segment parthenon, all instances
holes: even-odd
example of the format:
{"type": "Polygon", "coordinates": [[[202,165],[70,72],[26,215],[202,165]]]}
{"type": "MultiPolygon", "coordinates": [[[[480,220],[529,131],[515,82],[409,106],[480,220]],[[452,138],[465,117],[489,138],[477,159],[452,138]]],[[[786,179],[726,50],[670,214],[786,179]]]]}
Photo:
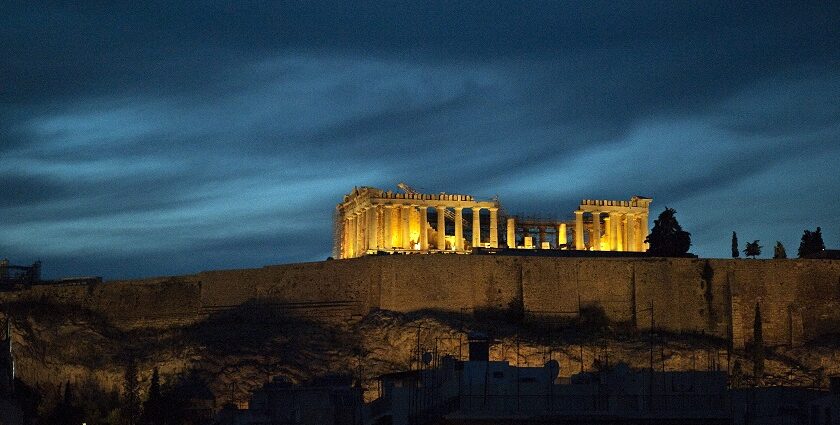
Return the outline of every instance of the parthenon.
{"type": "Polygon", "coordinates": [[[477,200],[472,195],[442,193],[436,194],[419,193],[400,182],[401,193],[366,186],[354,188],[336,208],[335,221],[334,254],[336,258],[351,258],[380,253],[470,253],[477,248],[499,249],[500,245],[499,216],[503,216],[503,245],[509,249],[542,249],[640,252],[648,250],[644,241],[647,235],[650,198],[634,196],[628,201],[598,200],[584,199],[574,213],[575,219],[570,221],[536,218],[530,218],[504,214],[498,200],[477,200]]]}

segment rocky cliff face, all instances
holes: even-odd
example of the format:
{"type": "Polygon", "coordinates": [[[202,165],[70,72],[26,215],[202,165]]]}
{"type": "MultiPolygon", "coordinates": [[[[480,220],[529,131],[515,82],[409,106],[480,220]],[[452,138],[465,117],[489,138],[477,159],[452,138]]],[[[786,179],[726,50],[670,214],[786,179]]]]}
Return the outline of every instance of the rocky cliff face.
{"type": "MultiPolygon", "coordinates": [[[[146,388],[153,367],[158,367],[165,382],[187,375],[196,376],[215,396],[217,405],[229,402],[247,402],[250,392],[278,374],[296,382],[324,374],[349,373],[361,378],[367,389],[366,398],[376,398],[376,375],[417,367],[417,351],[433,353],[433,357],[466,355],[466,333],[475,330],[486,332],[498,340],[491,350],[492,360],[506,360],[514,364],[538,366],[553,358],[561,364],[561,377],[621,361],[636,367],[649,367],[652,351],[656,369],[672,370],[709,369],[735,370],[736,361],[748,376],[753,366],[744,352],[727,352],[727,342],[699,335],[651,334],[609,323],[597,314],[560,323],[522,325],[505,313],[480,318],[436,311],[405,313],[374,311],[363,317],[330,316],[316,312],[294,316],[269,304],[250,302],[226,311],[215,313],[196,323],[159,327],[118,327],[83,306],[30,301],[8,302],[2,312],[12,318],[18,376],[31,386],[44,389],[55,388],[65,382],[86,382],[91,379],[107,390],[122,388],[124,367],[131,358],[139,365],[142,388],[146,388]]],[[[840,373],[840,350],[825,341],[800,348],[768,348],[764,384],[804,385],[825,384],[825,377],[840,373]]]]}

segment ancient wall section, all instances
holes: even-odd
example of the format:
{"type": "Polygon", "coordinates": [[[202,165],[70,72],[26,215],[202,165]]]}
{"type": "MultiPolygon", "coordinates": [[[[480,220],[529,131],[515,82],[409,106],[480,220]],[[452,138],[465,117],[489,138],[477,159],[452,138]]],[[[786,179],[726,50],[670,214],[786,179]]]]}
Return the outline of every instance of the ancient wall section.
{"type": "Polygon", "coordinates": [[[718,270],[721,266],[711,260],[653,258],[633,261],[634,273],[635,301],[637,314],[636,321],[640,329],[650,328],[652,310],[654,326],[674,332],[685,332],[704,333],[728,339],[730,316],[728,298],[729,289],[725,273],[718,270]]]}
{"type": "Polygon", "coordinates": [[[272,266],[255,269],[212,271],[188,276],[119,281],[87,285],[43,285],[26,290],[0,293],[1,302],[20,300],[39,301],[80,306],[122,327],[175,325],[197,321],[213,313],[251,302],[270,302],[287,311],[325,318],[359,316],[377,308],[398,311],[436,310],[457,313],[469,313],[523,306],[527,320],[544,320],[556,317],[574,317],[581,307],[598,306],[613,321],[635,323],[641,330],[649,327],[651,303],[656,327],[675,332],[698,332],[731,339],[737,348],[752,341],[755,304],[761,305],[765,344],[798,344],[840,331],[840,260],[719,260],[644,258],[572,258],[439,254],[374,256],[353,259],[272,266]]]}
{"type": "Polygon", "coordinates": [[[72,306],[83,309],[114,325],[124,328],[143,326],[162,327],[193,322],[200,317],[201,306],[199,295],[201,286],[189,277],[163,277],[139,280],[130,280],[91,284],[53,285],[37,285],[25,290],[0,293],[1,302],[36,302],[48,305],[53,304],[72,306]]]}
{"type": "Polygon", "coordinates": [[[522,275],[523,297],[527,318],[542,321],[575,317],[581,308],[594,307],[602,309],[609,319],[621,322],[631,321],[633,316],[633,289],[632,285],[633,263],[625,259],[592,259],[531,257],[522,259],[522,275]]]}
{"type": "Polygon", "coordinates": [[[366,313],[373,305],[378,304],[378,294],[371,293],[371,288],[379,288],[380,265],[368,258],[293,264],[250,269],[202,272],[194,277],[201,284],[200,303],[205,311],[209,313],[234,307],[247,302],[264,302],[273,303],[291,313],[300,313],[310,315],[358,315],[366,313]]]}
{"type": "Polygon", "coordinates": [[[745,260],[728,262],[731,269],[733,299],[739,303],[741,308],[739,324],[745,344],[753,340],[753,330],[756,304],[760,305],[763,327],[763,337],[766,344],[797,344],[827,335],[840,333],[840,261],[822,260],[745,260]]]}
{"type": "Polygon", "coordinates": [[[515,257],[473,256],[445,254],[443,255],[424,255],[394,256],[371,258],[382,266],[381,273],[380,304],[374,307],[395,311],[436,310],[460,313],[472,313],[476,311],[491,309],[506,309],[512,300],[517,298],[520,273],[515,257]]]}

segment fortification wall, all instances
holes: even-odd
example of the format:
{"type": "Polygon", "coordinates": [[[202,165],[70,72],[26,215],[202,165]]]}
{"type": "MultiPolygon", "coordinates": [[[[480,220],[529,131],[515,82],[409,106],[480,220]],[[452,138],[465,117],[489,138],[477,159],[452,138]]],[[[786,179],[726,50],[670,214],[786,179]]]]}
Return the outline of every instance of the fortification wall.
{"type": "Polygon", "coordinates": [[[376,265],[380,267],[381,279],[381,287],[372,289],[380,291],[379,303],[370,307],[405,312],[419,310],[441,310],[462,313],[472,313],[478,310],[506,309],[512,299],[516,298],[519,278],[519,270],[515,262],[508,257],[451,255],[408,255],[376,258],[376,265]]]}
{"type": "Polygon", "coordinates": [[[117,326],[127,328],[141,326],[167,326],[190,323],[198,319],[201,311],[200,295],[200,284],[188,277],[167,277],[93,284],[51,285],[36,285],[27,290],[0,293],[0,302],[37,302],[72,306],[84,309],[117,326]]]}
{"type": "Polygon", "coordinates": [[[752,341],[756,303],[761,307],[764,341],[771,344],[795,344],[818,339],[823,336],[840,333],[840,267],[840,261],[814,260],[753,260],[753,261],[730,261],[732,298],[740,307],[741,319],[736,321],[734,333],[742,333],[744,342],[752,341]]]}
{"type": "Polygon", "coordinates": [[[268,302],[296,314],[308,314],[319,319],[356,317],[376,308],[398,311],[437,310],[459,313],[506,309],[521,299],[527,320],[548,320],[576,316],[581,307],[599,306],[610,320],[635,324],[642,330],[650,326],[652,304],[655,327],[675,332],[698,332],[731,339],[737,348],[752,340],[755,305],[761,306],[765,344],[798,344],[840,331],[840,260],[721,260],[645,258],[568,258],[473,255],[394,255],[264,267],[257,269],[210,271],[193,275],[82,285],[37,286],[25,291],[0,293],[0,301],[41,300],[86,308],[121,327],[177,325],[197,321],[214,312],[253,302],[268,302]]]}

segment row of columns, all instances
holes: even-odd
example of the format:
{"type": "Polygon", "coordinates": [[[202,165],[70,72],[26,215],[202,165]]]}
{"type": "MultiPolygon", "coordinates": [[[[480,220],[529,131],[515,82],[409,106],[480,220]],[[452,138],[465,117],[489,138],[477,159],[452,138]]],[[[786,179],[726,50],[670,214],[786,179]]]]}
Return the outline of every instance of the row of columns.
{"type": "MultiPolygon", "coordinates": [[[[428,208],[417,205],[404,206],[394,205],[369,206],[362,210],[346,215],[343,222],[342,247],[342,258],[358,257],[369,250],[387,249],[429,250],[428,231],[428,208]],[[411,214],[419,208],[419,236],[416,242],[419,247],[411,243],[411,214]],[[399,243],[394,244],[394,231],[400,231],[399,243]],[[382,219],[379,220],[380,210],[382,219]]],[[[444,250],[446,242],[445,222],[446,206],[436,206],[437,216],[437,230],[436,246],[438,250],[444,250]]],[[[463,238],[463,207],[455,207],[455,250],[461,251],[465,249],[463,238]]],[[[490,215],[490,229],[489,242],[492,247],[498,247],[498,208],[488,208],[490,215]]],[[[477,246],[481,244],[480,213],[481,208],[473,206],[472,246],[477,246]]]]}
{"type": "MultiPolygon", "coordinates": [[[[637,252],[647,250],[644,240],[648,234],[648,215],[643,213],[604,211],[609,215],[604,218],[605,231],[608,236],[606,250],[617,251],[633,251],[637,252]],[[635,232],[638,224],[639,231],[635,232]]],[[[590,244],[591,250],[602,250],[601,241],[602,237],[601,224],[601,211],[592,211],[592,230],[590,244]]],[[[578,209],[575,213],[575,249],[580,250],[586,249],[584,241],[584,228],[583,217],[584,211],[578,209]]]]}
{"type": "MultiPolygon", "coordinates": [[[[516,219],[513,217],[508,217],[507,222],[507,247],[512,249],[516,247],[516,219]]],[[[564,223],[558,223],[556,226],[556,236],[557,238],[556,243],[558,248],[568,243],[567,238],[567,225],[564,223]]],[[[546,238],[548,226],[536,226],[539,233],[539,238],[538,247],[543,242],[549,240],[546,238]]]]}

